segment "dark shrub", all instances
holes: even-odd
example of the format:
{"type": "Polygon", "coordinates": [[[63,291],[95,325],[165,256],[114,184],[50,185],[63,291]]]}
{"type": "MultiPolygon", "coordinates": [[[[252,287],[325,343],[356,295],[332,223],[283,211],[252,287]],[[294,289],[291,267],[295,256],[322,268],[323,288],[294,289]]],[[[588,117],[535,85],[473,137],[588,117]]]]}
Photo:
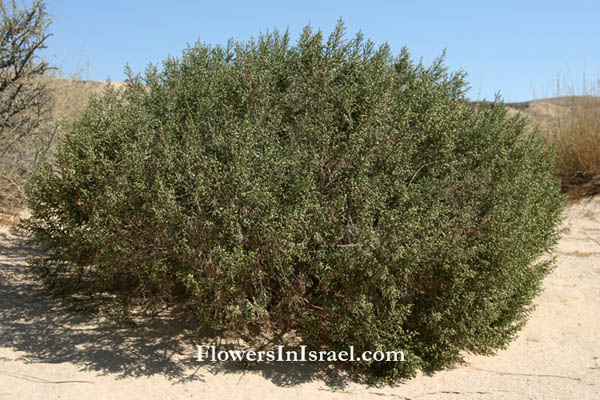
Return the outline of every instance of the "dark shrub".
{"type": "Polygon", "coordinates": [[[123,94],[109,90],[91,103],[62,143],[55,164],[35,176],[28,193],[32,214],[28,228],[51,250],[54,260],[98,282],[98,290],[119,289],[129,300],[144,299],[149,305],[175,300],[186,303],[199,321],[253,338],[260,331],[279,333],[294,330],[310,349],[345,350],[352,344],[357,354],[365,350],[405,350],[406,362],[351,364],[374,380],[396,380],[423,368],[439,369],[461,359],[461,351],[489,353],[508,344],[524,324],[543,277],[550,271],[552,262],[537,259],[557,241],[556,227],[562,206],[559,182],[554,178],[553,157],[537,136],[523,136],[524,120],[507,118],[504,106],[499,101],[474,110],[466,106],[464,74],[448,74],[439,59],[430,67],[413,64],[406,50],[393,59],[387,44],[376,49],[361,36],[344,41],[341,22],[326,43],[307,27],[295,46],[290,45],[288,35],[268,34],[246,44],[230,43],[227,48],[198,45],[187,49],[181,59],[168,59],[161,71],[149,66],[143,79],[133,76],[123,94]]]}

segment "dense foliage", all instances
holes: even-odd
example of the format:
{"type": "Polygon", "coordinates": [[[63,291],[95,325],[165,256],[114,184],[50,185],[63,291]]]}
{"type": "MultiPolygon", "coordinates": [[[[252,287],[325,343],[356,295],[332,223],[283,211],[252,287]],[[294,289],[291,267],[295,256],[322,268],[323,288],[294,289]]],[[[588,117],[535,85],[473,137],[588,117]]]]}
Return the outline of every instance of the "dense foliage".
{"type": "Polygon", "coordinates": [[[117,290],[130,300],[145,300],[148,306],[171,300],[186,304],[199,322],[253,338],[260,332],[295,332],[310,349],[347,350],[405,350],[406,363],[362,362],[351,365],[374,380],[396,380],[423,368],[437,369],[461,360],[461,352],[489,353],[507,344],[524,324],[542,280],[553,264],[539,259],[555,242],[562,201],[559,182],[554,178],[553,155],[536,135],[523,135],[524,120],[507,117],[501,101],[474,109],[466,106],[464,73],[448,74],[441,58],[428,67],[412,62],[406,48],[395,58],[386,44],[378,48],[360,36],[346,40],[341,22],[326,41],[307,27],[294,46],[287,34],[271,33],[244,44],[230,42],[226,48],[198,44],[186,50],[181,59],[168,59],[161,70],[150,66],[143,77],[132,75],[124,92],[110,91],[92,101],[61,144],[54,166],[46,166],[30,184],[28,195],[32,216],[27,226],[51,250],[52,262],[95,282],[98,290],[117,290]]]}

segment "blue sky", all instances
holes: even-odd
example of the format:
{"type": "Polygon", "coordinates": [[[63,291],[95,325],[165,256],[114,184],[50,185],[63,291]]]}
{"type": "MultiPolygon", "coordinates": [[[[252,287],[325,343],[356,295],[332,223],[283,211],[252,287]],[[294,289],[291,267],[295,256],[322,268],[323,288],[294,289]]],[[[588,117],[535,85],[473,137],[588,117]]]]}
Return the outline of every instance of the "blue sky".
{"type": "Polygon", "coordinates": [[[213,45],[226,43],[229,38],[244,41],[268,30],[289,28],[294,42],[307,24],[329,34],[340,17],[344,20],[349,37],[360,31],[377,44],[388,42],[395,55],[406,45],[415,60],[422,59],[427,65],[446,48],[446,64],[452,72],[461,69],[468,73],[471,89],[467,96],[472,99],[493,99],[496,91],[508,102],[555,96],[557,78],[565,79],[575,86],[582,85],[584,72],[588,79],[598,80],[600,76],[600,1],[483,1],[325,1],[187,1],[123,0],[119,1],[47,0],[47,11],[52,15],[51,36],[44,56],[68,74],[81,71],[81,79],[121,81],[125,79],[123,71],[127,62],[135,72],[142,72],[149,62],[160,63],[169,56],[179,56],[188,43],[193,44],[198,40],[213,45]]]}

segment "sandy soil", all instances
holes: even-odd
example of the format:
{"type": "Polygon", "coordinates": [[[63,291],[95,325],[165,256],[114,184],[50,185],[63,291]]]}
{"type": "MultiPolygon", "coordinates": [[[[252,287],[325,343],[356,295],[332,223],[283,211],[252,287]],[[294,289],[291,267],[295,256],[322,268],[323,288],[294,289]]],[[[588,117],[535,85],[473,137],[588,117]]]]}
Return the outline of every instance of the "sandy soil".
{"type": "Polygon", "coordinates": [[[0,227],[0,399],[181,399],[185,398],[220,399],[322,398],[379,399],[596,399],[600,398],[600,243],[600,197],[568,207],[562,229],[563,237],[556,251],[559,266],[545,281],[545,291],[536,301],[538,307],[517,340],[493,357],[469,356],[465,365],[428,376],[424,375],[393,387],[376,388],[352,383],[335,372],[314,364],[285,363],[259,364],[251,370],[243,370],[233,365],[196,362],[195,342],[173,315],[145,322],[133,328],[123,328],[95,317],[73,315],[45,296],[27,270],[25,259],[37,252],[25,236],[7,227],[0,227]]]}

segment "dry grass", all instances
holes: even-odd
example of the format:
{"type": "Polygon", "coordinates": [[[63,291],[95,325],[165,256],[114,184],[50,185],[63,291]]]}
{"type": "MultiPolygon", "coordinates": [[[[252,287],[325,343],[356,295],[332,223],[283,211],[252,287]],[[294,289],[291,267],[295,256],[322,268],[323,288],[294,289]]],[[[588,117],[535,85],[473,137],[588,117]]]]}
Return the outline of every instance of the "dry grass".
{"type": "Polygon", "coordinates": [[[566,80],[557,79],[555,97],[518,103],[508,103],[509,116],[521,113],[528,117],[530,121],[530,131],[537,127],[549,140],[556,150],[556,166],[561,180],[563,191],[568,194],[571,200],[592,196],[600,193],[600,78],[596,81],[587,81],[584,76],[582,87],[577,87],[566,80]]]}
{"type": "Polygon", "coordinates": [[[577,90],[573,84],[557,82],[558,97],[544,101],[548,106],[554,109],[548,114],[540,126],[556,147],[557,161],[557,168],[560,174],[563,189],[573,197],[590,196],[600,193],[600,80],[589,82],[584,79],[583,86],[577,90]]]}
{"type": "Polygon", "coordinates": [[[557,167],[560,172],[563,188],[574,195],[592,195],[600,193],[600,97],[588,96],[564,98],[569,102],[570,112],[555,118],[552,132],[551,137],[556,146],[557,152],[557,167]]]}

